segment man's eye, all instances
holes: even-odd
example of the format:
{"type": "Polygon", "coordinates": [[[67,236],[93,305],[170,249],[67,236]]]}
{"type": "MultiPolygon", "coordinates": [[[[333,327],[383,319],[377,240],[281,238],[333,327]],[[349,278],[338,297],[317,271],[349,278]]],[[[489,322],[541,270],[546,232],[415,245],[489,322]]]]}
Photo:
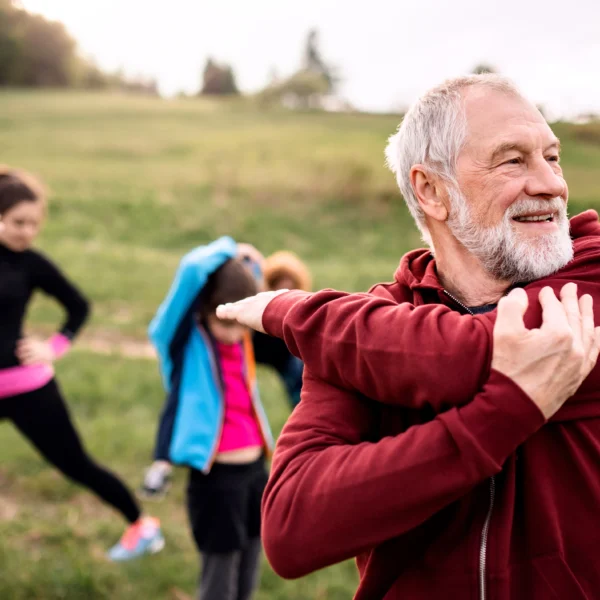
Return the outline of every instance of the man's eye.
{"type": "Polygon", "coordinates": [[[548,157],[547,156],[547,160],[551,162],[559,162],[560,158],[558,155],[552,155],[548,157]]]}
{"type": "Polygon", "coordinates": [[[517,165],[521,163],[521,158],[515,157],[516,158],[512,158],[504,162],[506,163],[503,164],[516,165],[517,165]]]}

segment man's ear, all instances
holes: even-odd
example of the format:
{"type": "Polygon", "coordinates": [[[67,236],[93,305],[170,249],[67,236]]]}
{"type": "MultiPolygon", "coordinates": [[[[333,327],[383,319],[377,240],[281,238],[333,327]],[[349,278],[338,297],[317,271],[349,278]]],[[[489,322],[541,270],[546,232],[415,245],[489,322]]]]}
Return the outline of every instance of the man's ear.
{"type": "Polygon", "coordinates": [[[444,222],[448,219],[449,213],[448,199],[446,190],[440,178],[424,165],[418,164],[412,166],[410,173],[410,181],[420,206],[426,216],[437,221],[444,222]]]}

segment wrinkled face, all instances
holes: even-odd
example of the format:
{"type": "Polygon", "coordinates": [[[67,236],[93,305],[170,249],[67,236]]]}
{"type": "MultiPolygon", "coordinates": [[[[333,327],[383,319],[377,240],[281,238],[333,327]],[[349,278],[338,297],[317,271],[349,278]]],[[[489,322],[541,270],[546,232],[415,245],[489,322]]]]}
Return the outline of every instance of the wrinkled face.
{"type": "Polygon", "coordinates": [[[559,162],[559,142],[537,109],[522,99],[494,91],[472,88],[465,97],[465,107],[468,129],[466,144],[458,159],[456,172],[459,189],[449,190],[451,206],[448,224],[455,237],[471,252],[476,255],[491,274],[505,280],[526,281],[546,276],[561,268],[572,258],[572,246],[566,209],[568,190],[559,162]]]}
{"type": "Polygon", "coordinates": [[[207,316],[206,321],[207,326],[210,332],[217,341],[224,344],[230,345],[241,342],[248,328],[240,324],[236,321],[230,320],[220,320],[214,313],[207,316]]]}
{"type": "Polygon", "coordinates": [[[21,252],[27,250],[32,244],[40,231],[44,218],[44,209],[43,204],[39,201],[22,201],[3,214],[2,219],[3,227],[0,228],[0,242],[15,252],[21,252]]]}

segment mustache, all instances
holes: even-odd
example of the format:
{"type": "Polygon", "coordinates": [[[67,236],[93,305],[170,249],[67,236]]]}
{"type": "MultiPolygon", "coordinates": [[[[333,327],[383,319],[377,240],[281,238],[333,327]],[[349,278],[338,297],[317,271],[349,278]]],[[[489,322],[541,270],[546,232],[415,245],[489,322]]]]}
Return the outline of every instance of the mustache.
{"type": "Polygon", "coordinates": [[[560,217],[566,217],[567,214],[566,205],[563,199],[559,197],[556,197],[550,200],[544,200],[526,199],[514,202],[507,210],[505,214],[505,218],[510,219],[536,212],[556,213],[560,217]]]}

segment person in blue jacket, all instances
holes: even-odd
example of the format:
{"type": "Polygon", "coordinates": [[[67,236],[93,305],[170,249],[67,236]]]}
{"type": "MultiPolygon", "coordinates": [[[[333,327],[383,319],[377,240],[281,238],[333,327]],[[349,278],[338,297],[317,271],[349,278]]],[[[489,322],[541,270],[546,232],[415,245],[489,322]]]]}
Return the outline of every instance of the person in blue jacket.
{"type": "Polygon", "coordinates": [[[238,245],[229,237],[223,237],[210,244],[197,248],[183,257],[168,294],[149,327],[149,335],[158,355],[163,384],[167,393],[167,400],[160,420],[155,457],[159,463],[188,466],[187,508],[193,536],[202,558],[202,571],[199,596],[200,600],[249,600],[256,584],[260,557],[260,504],[267,477],[265,459],[272,452],[273,440],[266,414],[259,399],[251,334],[247,328],[216,318],[216,307],[223,302],[232,302],[256,294],[259,288],[256,279],[238,253],[238,245]]]}
{"type": "MultiPolygon", "coordinates": [[[[248,267],[254,276],[260,289],[275,290],[286,288],[311,291],[311,276],[306,266],[293,252],[283,251],[276,252],[265,259],[257,249],[248,244],[238,243],[236,247],[236,254],[248,267]]],[[[289,352],[284,342],[264,334],[253,332],[252,341],[256,363],[271,367],[278,373],[284,386],[291,409],[299,403],[302,384],[303,362],[289,352]]],[[[170,486],[172,467],[164,440],[169,436],[160,435],[160,431],[170,431],[163,421],[170,418],[169,413],[165,412],[161,420],[157,445],[154,454],[154,462],[146,471],[143,483],[138,493],[143,499],[159,500],[164,498],[170,486]]]]}

